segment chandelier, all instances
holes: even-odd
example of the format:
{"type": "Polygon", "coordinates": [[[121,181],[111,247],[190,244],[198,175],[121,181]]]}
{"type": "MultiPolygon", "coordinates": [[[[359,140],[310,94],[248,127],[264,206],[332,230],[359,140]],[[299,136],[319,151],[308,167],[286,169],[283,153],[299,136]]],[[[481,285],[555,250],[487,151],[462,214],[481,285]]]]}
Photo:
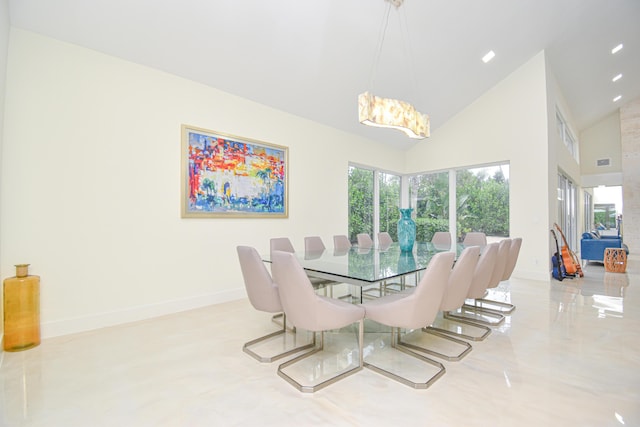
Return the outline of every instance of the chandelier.
{"type": "MultiPolygon", "coordinates": [[[[430,136],[430,124],[428,115],[418,112],[413,105],[405,101],[389,98],[384,98],[376,96],[367,91],[358,96],[358,103],[359,119],[360,123],[371,126],[396,129],[401,131],[411,138],[416,139],[423,139],[430,136]]],[[[374,63],[372,74],[372,82],[379,60],[382,49],[391,7],[391,5],[395,6],[396,10],[402,5],[403,0],[384,0],[390,4],[388,5],[375,62],[374,63]]]]}

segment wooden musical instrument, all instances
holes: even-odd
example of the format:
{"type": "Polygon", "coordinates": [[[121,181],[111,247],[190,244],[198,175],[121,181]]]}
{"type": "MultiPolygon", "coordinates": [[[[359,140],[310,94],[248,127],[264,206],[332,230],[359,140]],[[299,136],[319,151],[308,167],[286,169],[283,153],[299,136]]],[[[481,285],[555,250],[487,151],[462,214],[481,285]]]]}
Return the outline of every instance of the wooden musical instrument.
{"type": "Polygon", "coordinates": [[[565,268],[567,274],[572,275],[577,275],[581,277],[585,276],[581,268],[580,262],[578,258],[574,252],[570,248],[564,234],[558,224],[554,223],[555,228],[558,230],[564,243],[561,250],[562,254],[563,261],[565,268]]]}

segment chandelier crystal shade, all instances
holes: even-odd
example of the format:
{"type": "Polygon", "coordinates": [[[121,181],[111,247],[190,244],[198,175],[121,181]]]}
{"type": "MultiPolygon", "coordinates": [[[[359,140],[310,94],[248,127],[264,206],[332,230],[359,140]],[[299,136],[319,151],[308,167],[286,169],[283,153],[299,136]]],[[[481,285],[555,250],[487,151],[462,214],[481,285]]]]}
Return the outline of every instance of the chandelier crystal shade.
{"type": "MultiPolygon", "coordinates": [[[[423,139],[430,137],[430,121],[428,115],[418,112],[413,105],[405,101],[389,98],[384,98],[376,96],[367,91],[358,95],[358,104],[359,122],[365,125],[395,129],[402,131],[409,137],[413,139],[423,139]]],[[[384,0],[389,3],[381,32],[381,35],[376,58],[372,72],[371,87],[373,84],[375,73],[380,57],[385,36],[390,10],[392,5],[397,9],[401,6],[404,0],[384,0]]]]}
{"type": "Polygon", "coordinates": [[[377,97],[367,91],[358,96],[359,116],[360,123],[371,126],[396,129],[402,131],[409,137],[415,139],[423,139],[430,137],[430,124],[428,116],[419,112],[410,104],[404,101],[388,98],[377,97]]]}

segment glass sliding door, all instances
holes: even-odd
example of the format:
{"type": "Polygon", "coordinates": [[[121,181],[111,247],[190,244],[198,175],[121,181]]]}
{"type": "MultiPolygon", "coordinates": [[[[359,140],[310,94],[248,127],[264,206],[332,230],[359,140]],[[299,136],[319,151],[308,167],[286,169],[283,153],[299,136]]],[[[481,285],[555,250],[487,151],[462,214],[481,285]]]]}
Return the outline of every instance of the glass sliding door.
{"type": "Polygon", "coordinates": [[[573,251],[577,246],[578,241],[577,236],[577,189],[574,183],[567,177],[561,173],[558,176],[558,224],[561,228],[569,246],[573,251]]]}

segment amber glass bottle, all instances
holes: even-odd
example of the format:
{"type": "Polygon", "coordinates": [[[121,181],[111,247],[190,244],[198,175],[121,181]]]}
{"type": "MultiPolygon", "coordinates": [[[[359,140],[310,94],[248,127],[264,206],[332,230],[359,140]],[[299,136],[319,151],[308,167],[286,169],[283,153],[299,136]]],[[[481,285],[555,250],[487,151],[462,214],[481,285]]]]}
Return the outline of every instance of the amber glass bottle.
{"type": "Polygon", "coordinates": [[[4,316],[4,351],[21,351],[40,345],[40,277],[28,274],[28,264],[18,264],[16,268],[16,276],[5,279],[3,288],[4,316]]]}

